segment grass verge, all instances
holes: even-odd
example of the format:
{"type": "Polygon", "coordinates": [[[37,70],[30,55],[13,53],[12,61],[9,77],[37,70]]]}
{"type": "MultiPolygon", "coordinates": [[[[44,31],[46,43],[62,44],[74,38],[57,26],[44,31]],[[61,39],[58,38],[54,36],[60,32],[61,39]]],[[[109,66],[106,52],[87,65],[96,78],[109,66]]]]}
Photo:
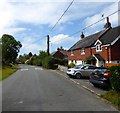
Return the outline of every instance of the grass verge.
{"type": "Polygon", "coordinates": [[[0,69],[0,80],[3,80],[7,78],[12,74],[17,71],[17,68],[12,68],[8,66],[2,66],[0,69]]]}
{"type": "Polygon", "coordinates": [[[105,99],[106,99],[112,103],[114,105],[120,110],[120,92],[116,92],[115,90],[111,90],[107,92],[103,95],[100,96],[105,99]]]}

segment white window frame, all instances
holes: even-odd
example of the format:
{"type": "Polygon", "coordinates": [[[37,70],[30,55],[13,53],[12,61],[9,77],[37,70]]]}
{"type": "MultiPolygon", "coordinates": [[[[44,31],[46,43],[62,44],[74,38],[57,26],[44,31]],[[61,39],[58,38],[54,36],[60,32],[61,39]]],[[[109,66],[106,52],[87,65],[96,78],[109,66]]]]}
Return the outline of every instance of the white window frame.
{"type": "Polygon", "coordinates": [[[102,51],[102,47],[100,43],[99,45],[96,45],[96,52],[101,52],[102,51]]]}
{"type": "Polygon", "coordinates": [[[82,48],[81,51],[81,55],[85,54],[85,48],[82,48]]]}
{"type": "Polygon", "coordinates": [[[71,50],[71,56],[74,56],[74,52],[75,51],[71,50]]]}

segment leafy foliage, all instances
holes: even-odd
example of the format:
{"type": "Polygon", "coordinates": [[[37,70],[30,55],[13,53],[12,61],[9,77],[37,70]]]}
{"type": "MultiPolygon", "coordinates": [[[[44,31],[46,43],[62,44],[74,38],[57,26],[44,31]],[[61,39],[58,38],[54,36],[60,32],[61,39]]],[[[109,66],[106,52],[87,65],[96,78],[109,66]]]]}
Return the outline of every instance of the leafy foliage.
{"type": "Polygon", "coordinates": [[[94,64],[95,59],[92,55],[88,57],[85,59],[86,64],[94,64]]]}
{"type": "Polygon", "coordinates": [[[45,68],[50,69],[56,69],[57,67],[57,65],[58,59],[55,58],[51,56],[47,56],[47,58],[46,56],[42,62],[42,66],[45,68]]]}
{"type": "Polygon", "coordinates": [[[72,61],[69,65],[69,68],[73,68],[75,65],[72,61]]]}
{"type": "Polygon", "coordinates": [[[111,72],[110,77],[110,81],[113,89],[120,92],[120,66],[113,66],[111,67],[110,68],[110,74],[111,72]]]}
{"type": "Polygon", "coordinates": [[[10,35],[6,34],[5,33],[2,37],[2,62],[3,64],[7,64],[7,66],[10,62],[11,63],[15,62],[16,58],[17,58],[18,54],[19,51],[22,46],[23,45],[19,42],[21,41],[16,41],[14,37],[10,35]]]}

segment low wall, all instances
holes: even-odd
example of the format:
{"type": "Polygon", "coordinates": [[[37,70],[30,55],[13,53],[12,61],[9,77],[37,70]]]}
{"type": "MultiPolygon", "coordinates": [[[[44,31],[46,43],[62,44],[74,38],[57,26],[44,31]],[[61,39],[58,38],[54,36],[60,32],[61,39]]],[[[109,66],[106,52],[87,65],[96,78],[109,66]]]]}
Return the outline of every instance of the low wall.
{"type": "Polygon", "coordinates": [[[61,71],[66,72],[67,71],[68,67],[63,66],[59,65],[58,64],[58,69],[61,71]]]}
{"type": "Polygon", "coordinates": [[[106,65],[107,67],[116,66],[120,66],[120,64],[116,64],[108,63],[106,65]]]}

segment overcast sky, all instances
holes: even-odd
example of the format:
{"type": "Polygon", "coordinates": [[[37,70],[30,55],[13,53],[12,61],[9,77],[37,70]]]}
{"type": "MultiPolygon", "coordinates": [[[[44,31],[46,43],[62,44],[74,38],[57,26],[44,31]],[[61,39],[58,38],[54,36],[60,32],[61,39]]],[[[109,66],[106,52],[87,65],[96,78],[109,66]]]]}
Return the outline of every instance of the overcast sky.
{"type": "MultiPolygon", "coordinates": [[[[63,48],[68,49],[80,39],[80,35],[82,31],[82,29],[91,24],[101,19],[118,10],[118,0],[101,0],[101,2],[100,2],[96,0],[75,0],[67,12],[53,30],[51,32],[51,29],[66,9],[72,0],[0,0],[0,36],[1,38],[3,34],[9,34],[15,37],[15,39],[20,41],[21,42],[23,47],[21,48],[20,53],[21,54],[32,52],[34,54],[38,54],[40,50],[45,50],[46,52],[46,35],[50,34],[50,52],[51,52],[55,51],[58,47],[63,46],[63,48]],[[79,30],[81,31],[77,34],[71,37],[69,36],[72,34],[79,30]],[[104,14],[104,17],[101,16],[104,14]]],[[[104,29],[105,19],[97,24],[83,31],[85,35],[86,36],[94,33],[104,29]]],[[[118,26],[118,13],[115,14],[109,17],[112,27],[118,26]]]]}

